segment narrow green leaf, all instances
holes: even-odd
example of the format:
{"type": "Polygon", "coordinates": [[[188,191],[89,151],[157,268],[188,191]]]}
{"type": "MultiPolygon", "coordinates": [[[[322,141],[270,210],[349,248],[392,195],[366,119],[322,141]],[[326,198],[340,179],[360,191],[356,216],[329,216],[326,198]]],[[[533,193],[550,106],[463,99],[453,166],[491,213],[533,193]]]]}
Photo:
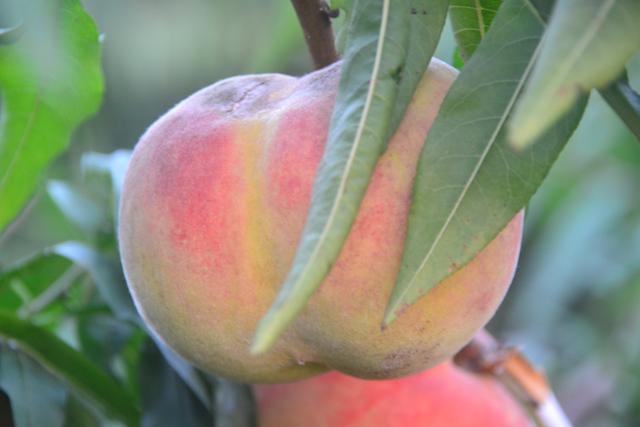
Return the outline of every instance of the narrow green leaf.
{"type": "Polygon", "coordinates": [[[107,423],[102,423],[99,417],[83,401],[73,396],[69,396],[64,409],[65,415],[64,427],[103,427],[107,423]]]}
{"type": "MultiPolygon", "coordinates": [[[[626,69],[617,79],[606,86],[599,89],[601,95],[636,137],[640,142],[640,95],[633,89],[629,83],[626,69]]],[[[548,22],[554,2],[553,0],[529,0],[532,6],[540,15],[545,23],[548,22]]]]}
{"type": "Polygon", "coordinates": [[[84,153],[81,159],[81,169],[84,175],[91,173],[105,174],[110,177],[113,195],[113,201],[114,219],[118,219],[117,211],[119,204],[120,196],[122,192],[126,170],[131,156],[131,150],[117,150],[109,154],[105,154],[94,152],[90,152],[84,153]]]}
{"type": "Polygon", "coordinates": [[[56,255],[62,256],[72,261],[90,274],[102,298],[116,316],[121,319],[125,319],[137,323],[141,323],[130,296],[119,265],[109,258],[99,253],[89,246],[78,242],[64,242],[53,247],[52,250],[56,255]]]}
{"type": "Polygon", "coordinates": [[[25,296],[20,294],[21,290],[27,297],[32,298],[42,293],[71,267],[77,265],[90,274],[102,297],[117,317],[135,322],[140,322],[121,274],[119,266],[87,245],[77,242],[65,242],[46,249],[5,272],[0,273],[0,308],[7,310],[17,310],[24,302],[25,296]]]}
{"type": "Polygon", "coordinates": [[[28,200],[38,184],[41,173],[55,157],[67,147],[72,131],[98,108],[102,94],[103,86],[100,64],[100,49],[97,29],[92,19],[83,9],[78,0],[65,0],[54,2],[46,0],[20,2],[25,21],[23,33],[15,43],[0,46],[0,87],[2,100],[0,128],[0,231],[12,220],[28,200]]]}
{"type": "Polygon", "coordinates": [[[32,257],[9,269],[0,273],[0,309],[6,311],[16,311],[24,304],[32,300],[40,295],[47,290],[49,286],[63,276],[70,268],[71,264],[67,259],[53,255],[45,251],[45,253],[41,253],[32,257]]]}
{"type": "Polygon", "coordinates": [[[215,427],[253,427],[257,425],[256,420],[256,407],[250,387],[246,384],[241,384],[222,378],[217,378],[215,382],[215,427]]]}
{"type": "Polygon", "coordinates": [[[531,78],[511,120],[509,138],[515,146],[521,148],[532,143],[571,108],[580,96],[594,88],[604,87],[619,76],[630,57],[640,49],[640,2],[636,0],[558,0],[552,14],[539,59],[532,73],[531,78]]]}
{"type": "Polygon", "coordinates": [[[91,313],[77,316],[77,336],[80,350],[95,363],[103,369],[108,370],[111,368],[114,358],[118,356],[122,351],[131,338],[138,331],[135,327],[129,323],[117,319],[109,313],[91,313]]]}
{"type": "Polygon", "coordinates": [[[49,180],[46,185],[48,194],[66,218],[86,232],[96,232],[105,223],[106,219],[102,210],[95,202],[67,182],[59,180],[49,180]]]}
{"type": "Polygon", "coordinates": [[[5,312],[0,312],[0,336],[14,343],[18,348],[26,353],[81,395],[89,400],[106,413],[124,422],[130,426],[136,426],[139,418],[139,411],[132,403],[132,399],[124,389],[112,378],[96,366],[93,362],[48,331],[5,312]]]}
{"type": "Polygon", "coordinates": [[[609,105],[618,115],[634,135],[639,142],[640,140],[640,95],[630,86],[626,71],[624,74],[606,87],[599,90],[600,93],[609,105]]]}
{"type": "Polygon", "coordinates": [[[449,4],[449,0],[411,0],[409,41],[406,62],[403,69],[396,102],[392,118],[390,135],[400,123],[412,98],[418,83],[424,74],[434,53],[440,38],[447,14],[449,4]]]}
{"type": "Polygon", "coordinates": [[[212,392],[208,383],[203,374],[161,341],[154,338],[157,347],[166,361],[180,377],[193,393],[207,409],[211,410],[213,401],[212,392]]]}
{"type": "Polygon", "coordinates": [[[190,390],[173,369],[168,365],[163,357],[151,340],[147,340],[143,346],[140,363],[140,382],[143,411],[143,416],[141,422],[141,427],[173,427],[177,426],[206,427],[214,426],[213,415],[190,390]]]}
{"type": "Polygon", "coordinates": [[[367,188],[370,176],[392,130],[391,120],[406,61],[410,32],[411,2],[407,0],[356,0],[349,25],[338,95],[333,112],[327,145],[315,179],[310,210],[292,267],[273,305],[258,326],[252,349],[255,354],[266,351],[299,312],[324,278],[337,258],[349,232],[367,188]]]}
{"type": "Polygon", "coordinates": [[[552,12],[556,0],[527,0],[533,12],[538,14],[543,22],[547,24],[552,12]]]}
{"type": "Polygon", "coordinates": [[[29,357],[21,352],[11,349],[6,345],[0,344],[0,387],[7,392],[11,400],[12,410],[16,427],[62,427],[64,419],[63,409],[67,396],[67,392],[60,382],[29,357]]]}
{"type": "Polygon", "coordinates": [[[24,28],[23,24],[19,24],[8,28],[4,28],[0,29],[0,45],[7,45],[15,43],[20,37],[24,28]]]}
{"type": "Polygon", "coordinates": [[[527,202],[538,187],[579,121],[585,102],[581,101],[572,114],[549,131],[537,145],[526,151],[515,150],[507,144],[505,124],[534,60],[544,28],[541,19],[521,0],[506,0],[486,36],[451,88],[427,137],[418,165],[403,257],[396,286],[393,291],[385,315],[385,325],[393,321],[402,308],[414,302],[442,280],[466,264],[495,237],[527,202]]]}
{"type": "Polygon", "coordinates": [[[450,8],[450,19],[456,40],[460,49],[460,55],[465,62],[468,61],[484,37],[490,26],[503,0],[452,0],[450,8]]]}
{"type": "Polygon", "coordinates": [[[453,56],[452,64],[457,70],[461,70],[464,66],[465,61],[461,58],[460,50],[457,46],[454,51],[453,56]]]}

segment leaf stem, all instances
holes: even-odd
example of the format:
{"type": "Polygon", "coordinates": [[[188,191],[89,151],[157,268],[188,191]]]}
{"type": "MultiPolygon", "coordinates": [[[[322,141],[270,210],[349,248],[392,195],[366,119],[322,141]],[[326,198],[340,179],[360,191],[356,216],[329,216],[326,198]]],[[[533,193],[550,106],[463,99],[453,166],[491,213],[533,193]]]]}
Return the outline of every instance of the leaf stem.
{"type": "Polygon", "coordinates": [[[338,60],[338,55],[336,51],[331,23],[332,11],[324,0],[291,0],[293,6],[295,10],[302,28],[307,45],[316,69],[324,68],[338,60]]]}

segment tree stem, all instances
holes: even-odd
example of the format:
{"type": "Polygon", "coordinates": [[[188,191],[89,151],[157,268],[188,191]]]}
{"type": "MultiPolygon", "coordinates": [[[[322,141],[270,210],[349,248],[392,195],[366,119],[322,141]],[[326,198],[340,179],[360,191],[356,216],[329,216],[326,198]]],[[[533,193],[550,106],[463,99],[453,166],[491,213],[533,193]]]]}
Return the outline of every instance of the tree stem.
{"type": "Polygon", "coordinates": [[[334,39],[330,18],[330,9],[324,0],[291,0],[293,6],[295,10],[302,28],[307,45],[316,69],[320,69],[338,60],[338,55],[335,48],[334,39]]]}
{"type": "Polygon", "coordinates": [[[482,374],[491,375],[503,384],[511,394],[531,415],[536,425],[540,427],[572,427],[571,423],[560,406],[544,375],[539,371],[516,349],[503,347],[487,331],[481,330],[454,358],[454,362],[465,369],[482,374]]]}

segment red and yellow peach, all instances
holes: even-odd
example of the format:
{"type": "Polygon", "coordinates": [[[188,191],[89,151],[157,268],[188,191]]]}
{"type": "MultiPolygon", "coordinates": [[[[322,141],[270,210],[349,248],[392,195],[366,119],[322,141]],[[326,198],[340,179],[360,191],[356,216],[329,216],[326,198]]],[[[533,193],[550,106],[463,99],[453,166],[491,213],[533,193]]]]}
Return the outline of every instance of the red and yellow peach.
{"type": "Polygon", "coordinates": [[[120,249],[127,280],[140,313],[157,336],[195,365],[213,373],[246,382],[277,382],[297,380],[331,369],[368,379],[400,377],[437,365],[460,349],[491,318],[510,284],[517,261],[522,231],[521,212],[477,257],[410,306],[387,328],[380,330],[384,310],[395,281],[401,259],[416,165],[423,142],[457,71],[435,58],[423,77],[402,122],[378,162],[356,220],[337,262],[303,311],[271,350],[256,357],[248,351],[259,319],[266,313],[290,267],[308,210],[315,173],[322,156],[339,79],[339,63],[299,78],[273,74],[242,76],[221,81],[190,96],[154,123],[137,144],[128,170],[121,199],[119,229],[120,249]]]}

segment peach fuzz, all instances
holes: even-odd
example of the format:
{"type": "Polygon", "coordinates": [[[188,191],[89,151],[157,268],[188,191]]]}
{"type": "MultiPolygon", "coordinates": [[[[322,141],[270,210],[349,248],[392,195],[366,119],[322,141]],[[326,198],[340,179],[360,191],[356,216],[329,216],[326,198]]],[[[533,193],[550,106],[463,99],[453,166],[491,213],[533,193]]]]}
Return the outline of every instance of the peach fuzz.
{"type": "Polygon", "coordinates": [[[126,176],[120,209],[119,233],[121,254],[128,283],[140,314],[156,335],[186,359],[204,370],[240,381],[268,383],[298,380],[332,368],[361,378],[380,379],[407,375],[435,365],[454,354],[491,318],[509,286],[517,261],[522,231],[521,212],[477,257],[410,306],[388,328],[380,330],[383,314],[399,269],[416,166],[422,144],[457,71],[435,58],[421,81],[404,118],[377,165],[356,220],[340,256],[323,284],[271,351],[255,357],[248,352],[258,321],[266,313],[290,267],[308,210],[315,173],[322,156],[339,79],[339,63],[299,78],[274,74],[242,76],[221,81],[190,96],[154,123],[137,144],[126,176]]]}
{"type": "Polygon", "coordinates": [[[526,411],[493,377],[466,372],[449,361],[431,369],[402,379],[367,381],[332,372],[302,381],[286,384],[254,386],[259,427],[373,427],[533,427],[532,423],[526,411]]]}

